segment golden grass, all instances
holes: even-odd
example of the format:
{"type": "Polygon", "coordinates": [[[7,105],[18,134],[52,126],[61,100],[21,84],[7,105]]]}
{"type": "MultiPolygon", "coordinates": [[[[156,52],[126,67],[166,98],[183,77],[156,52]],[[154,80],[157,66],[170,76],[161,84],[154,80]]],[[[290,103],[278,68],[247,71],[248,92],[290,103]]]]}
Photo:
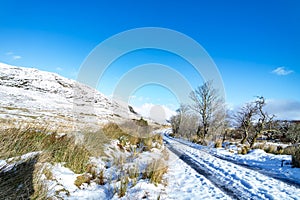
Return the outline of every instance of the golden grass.
{"type": "MultiPolygon", "coordinates": [[[[114,123],[109,123],[102,128],[102,130],[106,137],[110,139],[118,139],[119,141],[119,146],[122,150],[127,144],[140,146],[144,146],[145,150],[149,150],[152,148],[152,144],[155,142],[161,145],[163,144],[163,139],[162,135],[158,134],[150,134],[147,132],[144,134],[140,132],[139,136],[133,132],[136,130],[130,131],[129,126],[126,129],[120,128],[120,126],[114,123]],[[144,137],[139,137],[142,136],[144,137]]],[[[139,130],[142,131],[142,130],[143,129],[139,130]]]]}
{"type": "Polygon", "coordinates": [[[79,189],[80,187],[83,183],[85,183],[90,184],[92,177],[87,174],[85,174],[77,176],[76,181],[75,179],[74,185],[76,185],[79,189]]]}
{"type": "MultiPolygon", "coordinates": [[[[90,156],[101,156],[105,155],[104,151],[105,145],[109,143],[111,139],[117,139],[121,147],[126,151],[132,152],[134,157],[139,153],[144,145],[144,150],[150,150],[154,143],[162,145],[163,141],[162,135],[158,134],[148,134],[149,129],[146,125],[137,131],[146,131],[138,134],[131,134],[137,130],[130,131],[130,126],[126,129],[120,128],[117,124],[111,123],[104,126],[103,129],[96,132],[85,132],[83,145],[75,142],[75,137],[67,135],[61,137],[53,130],[50,131],[50,126],[28,125],[23,125],[17,128],[12,126],[8,128],[0,130],[0,159],[5,159],[18,156],[35,151],[41,151],[40,158],[43,158],[37,163],[40,176],[36,175],[34,186],[35,192],[32,196],[33,199],[47,199],[47,192],[43,184],[39,179],[41,174],[44,174],[48,180],[54,179],[50,169],[44,167],[46,162],[53,163],[64,163],[64,166],[69,168],[76,173],[83,174],[77,177],[75,184],[78,187],[84,183],[89,184],[92,180],[101,185],[106,184],[107,180],[104,176],[104,169],[97,173],[94,166],[88,163],[90,156]]],[[[146,171],[142,173],[138,167],[130,169],[126,172],[126,177],[121,178],[121,184],[119,190],[119,196],[125,195],[128,185],[129,177],[133,184],[144,174],[152,183],[156,184],[161,183],[163,174],[168,170],[164,160],[168,159],[168,151],[164,150],[162,159],[154,160],[148,164],[146,171]]],[[[117,166],[123,166],[127,158],[121,155],[113,157],[113,164],[117,166]]]]}
{"type": "Polygon", "coordinates": [[[88,151],[84,146],[79,144],[75,144],[75,140],[74,137],[58,137],[56,133],[49,133],[46,128],[41,128],[39,129],[35,128],[28,127],[24,128],[12,128],[0,131],[0,159],[5,159],[22,155],[30,152],[37,151],[42,151],[43,154],[47,155],[47,159],[46,162],[57,163],[65,162],[65,166],[71,169],[76,173],[83,173],[89,160],[90,153],[88,151]]]}
{"type": "Polygon", "coordinates": [[[249,154],[247,153],[251,150],[250,149],[248,146],[245,145],[241,147],[242,148],[238,150],[238,154],[240,154],[244,155],[249,154]]]}
{"type": "Polygon", "coordinates": [[[97,157],[100,156],[105,156],[105,145],[108,144],[109,144],[110,140],[105,134],[102,130],[99,130],[95,132],[85,132],[84,135],[84,142],[83,142],[86,148],[91,154],[91,156],[97,157]]]}
{"type": "Polygon", "coordinates": [[[129,180],[127,176],[125,176],[121,178],[120,182],[120,186],[118,194],[119,198],[123,197],[123,195],[124,197],[127,191],[129,180]]]}
{"type": "Polygon", "coordinates": [[[287,149],[281,146],[269,144],[263,143],[259,143],[255,144],[253,148],[256,149],[261,149],[265,151],[266,153],[277,154],[275,155],[280,154],[286,154],[285,151],[288,152],[284,149],[287,149]]]}
{"type": "Polygon", "coordinates": [[[222,148],[222,140],[216,140],[215,143],[215,148],[222,148]]]}
{"type": "Polygon", "coordinates": [[[164,159],[153,159],[147,166],[145,170],[142,175],[143,178],[145,179],[149,179],[151,183],[155,184],[156,185],[160,183],[162,183],[163,177],[163,175],[167,172],[168,168],[168,167],[164,159]]]}

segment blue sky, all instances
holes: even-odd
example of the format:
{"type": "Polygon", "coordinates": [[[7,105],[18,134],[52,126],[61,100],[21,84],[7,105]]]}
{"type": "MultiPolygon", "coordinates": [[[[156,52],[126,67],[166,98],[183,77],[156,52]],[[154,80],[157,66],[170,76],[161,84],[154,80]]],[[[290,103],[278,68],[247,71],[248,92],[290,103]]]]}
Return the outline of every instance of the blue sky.
{"type": "MultiPolygon", "coordinates": [[[[172,29],[183,33],[195,40],[204,47],[216,64],[221,74],[226,91],[226,101],[230,107],[235,107],[253,99],[257,95],[263,95],[268,99],[270,112],[274,112],[281,118],[287,118],[300,119],[300,95],[299,91],[300,79],[300,1],[294,0],[254,0],[200,1],[195,0],[175,1],[141,0],[115,1],[26,1],[0,0],[0,61],[8,64],[38,68],[44,70],[58,73],[66,77],[75,79],[81,64],[88,55],[99,43],[116,34],[129,29],[144,27],[162,27],[172,29]]],[[[130,53],[117,60],[107,71],[98,89],[106,95],[111,95],[116,83],[124,73],[137,65],[152,62],[161,63],[172,67],[188,79],[193,87],[201,84],[202,80],[185,61],[170,53],[156,50],[147,49],[130,53]]],[[[176,109],[178,102],[170,91],[157,85],[142,87],[132,95],[131,103],[142,109],[143,105],[156,104],[165,105],[172,109],[176,109]]]]}

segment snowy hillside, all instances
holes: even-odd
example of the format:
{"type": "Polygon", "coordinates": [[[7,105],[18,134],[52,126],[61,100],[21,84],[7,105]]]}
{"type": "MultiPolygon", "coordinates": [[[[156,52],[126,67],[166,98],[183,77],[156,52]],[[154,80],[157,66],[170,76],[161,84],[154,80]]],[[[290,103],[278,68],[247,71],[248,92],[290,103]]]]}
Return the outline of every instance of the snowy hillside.
{"type": "Polygon", "coordinates": [[[38,70],[33,68],[27,68],[12,66],[6,64],[0,63],[0,119],[13,119],[38,122],[42,123],[47,122],[62,127],[70,128],[76,126],[89,125],[97,125],[102,124],[108,121],[119,121],[123,118],[137,118],[134,114],[130,113],[128,109],[109,99],[99,92],[85,85],[63,77],[57,74],[38,70]]]}

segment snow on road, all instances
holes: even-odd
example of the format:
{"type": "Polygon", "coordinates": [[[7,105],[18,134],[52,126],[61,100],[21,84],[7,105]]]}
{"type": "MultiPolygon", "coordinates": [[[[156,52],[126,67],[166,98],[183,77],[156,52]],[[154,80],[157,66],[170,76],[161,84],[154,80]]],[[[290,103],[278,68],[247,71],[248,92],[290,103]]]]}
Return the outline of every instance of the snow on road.
{"type": "Polygon", "coordinates": [[[204,146],[197,144],[182,139],[176,138],[172,138],[175,140],[183,144],[185,144],[195,149],[199,149],[217,157],[234,163],[240,165],[244,166],[248,168],[253,169],[263,174],[270,176],[288,183],[294,185],[299,188],[300,186],[300,168],[293,168],[291,165],[292,159],[291,155],[275,155],[270,153],[266,153],[266,152],[260,149],[256,149],[252,150],[246,155],[238,154],[236,145],[230,145],[225,148],[212,148],[208,146],[204,146]]]}
{"type": "Polygon", "coordinates": [[[165,136],[165,140],[175,149],[179,151],[183,154],[193,159],[195,164],[208,173],[213,175],[213,181],[210,176],[210,180],[221,185],[227,189],[234,193],[234,198],[245,199],[300,199],[300,189],[270,177],[261,174],[257,172],[223,160],[215,157],[201,150],[192,148],[165,136]]]}
{"type": "Polygon", "coordinates": [[[231,199],[230,197],[223,193],[220,189],[216,187],[208,180],[204,176],[199,174],[193,169],[188,165],[177,157],[174,153],[170,152],[169,161],[169,168],[168,173],[164,176],[167,180],[167,186],[164,191],[161,195],[161,199],[187,199],[191,200],[196,199],[194,200],[203,199],[231,199]]]}

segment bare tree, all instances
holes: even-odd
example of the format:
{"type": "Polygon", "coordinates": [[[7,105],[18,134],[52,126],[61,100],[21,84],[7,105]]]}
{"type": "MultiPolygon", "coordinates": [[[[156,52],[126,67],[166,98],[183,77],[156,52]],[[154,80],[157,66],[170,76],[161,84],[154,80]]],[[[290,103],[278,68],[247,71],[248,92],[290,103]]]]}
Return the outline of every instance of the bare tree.
{"type": "Polygon", "coordinates": [[[244,144],[247,140],[252,148],[258,137],[267,132],[274,131],[275,131],[272,126],[273,122],[274,115],[272,116],[268,115],[263,109],[266,104],[265,101],[264,97],[260,96],[262,97],[257,97],[257,99],[253,102],[247,104],[243,107],[238,112],[236,116],[237,127],[243,132],[243,137],[240,144],[244,144]]]}
{"type": "Polygon", "coordinates": [[[288,129],[287,134],[287,138],[292,142],[290,143],[296,144],[300,142],[300,124],[298,123],[291,123],[288,129]]]}
{"type": "Polygon", "coordinates": [[[177,114],[171,117],[171,120],[170,120],[172,128],[173,133],[177,135],[185,138],[190,139],[194,133],[192,132],[196,129],[195,128],[197,121],[195,117],[190,111],[189,107],[186,105],[181,104],[179,109],[176,110],[177,114]]]}
{"type": "Polygon", "coordinates": [[[257,110],[255,106],[251,103],[248,103],[238,111],[235,117],[237,128],[242,131],[243,137],[241,141],[241,144],[244,144],[248,139],[251,129],[253,126],[253,119],[257,112],[257,110]]]}
{"type": "Polygon", "coordinates": [[[179,132],[180,127],[182,123],[182,118],[183,120],[184,116],[188,109],[186,105],[181,104],[179,109],[176,110],[176,115],[172,116],[170,119],[173,134],[178,134],[179,132]]]}
{"type": "Polygon", "coordinates": [[[253,147],[258,137],[267,132],[271,131],[272,129],[272,127],[266,125],[271,125],[274,117],[276,117],[273,115],[271,116],[266,113],[263,109],[266,104],[265,101],[264,97],[260,96],[261,97],[257,97],[257,99],[254,103],[257,111],[257,114],[258,118],[256,123],[255,124],[254,128],[255,132],[250,142],[250,147],[253,147]]]}
{"type": "Polygon", "coordinates": [[[170,120],[171,125],[172,129],[172,133],[176,135],[177,134],[179,133],[179,129],[181,121],[181,117],[179,112],[178,111],[177,109],[177,114],[171,117],[170,120]]]}
{"type": "Polygon", "coordinates": [[[200,139],[203,144],[206,137],[211,134],[213,128],[215,132],[216,130],[221,128],[221,127],[224,122],[225,115],[224,104],[224,99],[221,98],[217,90],[212,87],[212,82],[206,82],[201,86],[197,87],[192,93],[191,91],[190,97],[193,102],[193,104],[189,107],[198,114],[199,118],[199,123],[196,132],[197,135],[200,139]]]}

